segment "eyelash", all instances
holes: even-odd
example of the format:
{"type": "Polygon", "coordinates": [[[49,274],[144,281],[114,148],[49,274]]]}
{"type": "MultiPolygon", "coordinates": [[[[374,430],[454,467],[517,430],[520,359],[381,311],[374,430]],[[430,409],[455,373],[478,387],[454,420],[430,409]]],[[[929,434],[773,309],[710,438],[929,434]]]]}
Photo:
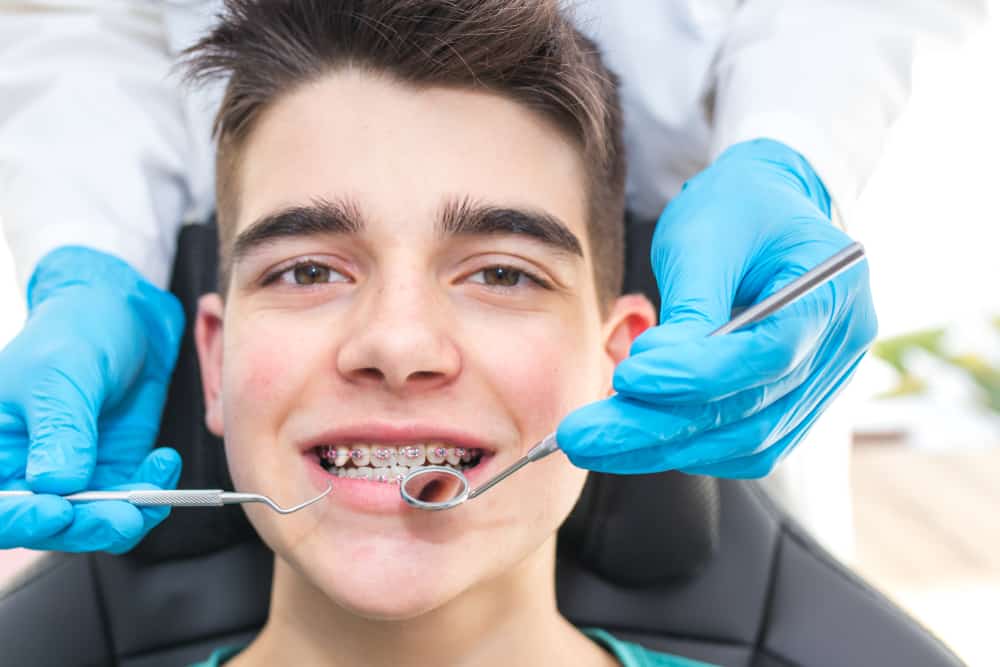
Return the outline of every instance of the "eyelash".
{"type": "MultiPolygon", "coordinates": [[[[266,276],[260,285],[265,287],[277,282],[283,276],[300,268],[309,267],[317,267],[321,269],[326,269],[331,272],[336,273],[347,278],[343,273],[323,262],[315,260],[304,259],[297,261],[291,265],[287,265],[274,271],[266,276]]],[[[328,281],[324,283],[317,284],[330,284],[334,282],[347,282],[345,281],[328,281]]],[[[299,287],[309,287],[309,285],[298,285],[292,282],[299,287]]]]}
{"type": "MultiPolygon", "coordinates": [[[[291,265],[280,268],[267,275],[261,284],[266,287],[276,282],[284,275],[297,269],[312,266],[328,270],[337,274],[344,275],[327,264],[314,260],[301,260],[291,265]]],[[[469,277],[492,270],[499,269],[510,271],[519,274],[532,282],[538,287],[548,290],[552,290],[552,284],[535,273],[513,265],[495,264],[481,268],[470,274],[469,277]]],[[[484,283],[479,283],[494,290],[507,291],[518,289],[519,285],[510,286],[496,285],[488,285],[484,283]]],[[[342,281],[328,281],[320,284],[329,284],[342,281]]],[[[307,287],[310,285],[300,285],[300,287],[307,287]]]]}
{"type": "MultiPolygon", "coordinates": [[[[552,289],[551,283],[532,272],[516,266],[500,264],[496,264],[481,268],[469,275],[470,277],[479,274],[492,270],[500,269],[516,273],[534,283],[536,287],[548,290],[552,289]]],[[[520,285],[509,286],[499,285],[490,285],[483,283],[476,283],[497,291],[508,291],[517,289],[520,285]]]]}

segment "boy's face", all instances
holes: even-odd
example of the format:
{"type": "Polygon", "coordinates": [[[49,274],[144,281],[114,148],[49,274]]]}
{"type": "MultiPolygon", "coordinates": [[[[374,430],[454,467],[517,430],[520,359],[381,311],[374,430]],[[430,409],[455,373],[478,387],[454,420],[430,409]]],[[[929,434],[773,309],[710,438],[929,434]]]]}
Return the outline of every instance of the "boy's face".
{"type": "Polygon", "coordinates": [[[320,466],[321,446],[386,448],[440,446],[482,451],[482,461],[467,472],[473,487],[500,471],[552,430],[571,409],[608,395],[614,364],[627,353],[631,339],[654,320],[648,302],[635,296],[618,301],[606,319],[599,311],[585,226],[585,178],[580,150],[542,118],[507,98],[462,89],[412,89],[382,77],[347,70],[324,78],[276,101],[259,119],[243,153],[232,280],[225,304],[214,294],[202,299],[196,330],[211,430],[224,436],[231,475],[238,490],[266,493],[284,505],[300,503],[333,484],[333,492],[318,505],[286,518],[250,505],[248,515],[266,543],[313,587],[345,609],[366,617],[404,618],[423,613],[481,585],[510,589],[503,575],[530,568],[528,556],[542,551],[574,504],[586,475],[558,453],[531,465],[473,502],[448,512],[420,512],[401,503],[397,484],[338,477],[320,466]]]}

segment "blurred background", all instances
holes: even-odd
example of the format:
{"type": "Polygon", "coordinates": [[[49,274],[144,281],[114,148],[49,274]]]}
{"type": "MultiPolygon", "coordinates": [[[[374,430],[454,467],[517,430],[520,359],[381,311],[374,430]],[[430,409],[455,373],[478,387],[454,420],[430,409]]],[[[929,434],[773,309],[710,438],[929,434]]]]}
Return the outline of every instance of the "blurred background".
{"type": "Polygon", "coordinates": [[[1000,665],[1000,651],[995,642],[996,611],[1000,604],[1000,258],[1000,213],[995,200],[1000,178],[1000,2],[990,2],[990,20],[958,49],[923,43],[915,61],[912,101],[894,129],[881,162],[860,201],[850,230],[868,249],[880,329],[879,340],[847,391],[854,404],[854,441],[851,469],[855,539],[855,568],[929,627],[972,666],[1000,665]]]}
{"type": "MultiPolygon", "coordinates": [[[[880,340],[861,366],[841,401],[851,407],[836,414],[852,420],[851,492],[855,546],[851,563],[869,580],[913,614],[972,665],[1000,665],[994,634],[1000,598],[1000,386],[1000,219],[995,197],[1000,187],[1000,0],[990,2],[990,20],[959,47],[921,42],[915,63],[911,102],[893,130],[881,162],[848,222],[851,234],[867,246],[880,325],[880,340]]],[[[0,347],[18,331],[24,316],[23,294],[16,284],[9,254],[0,236],[0,347]]],[[[36,556],[31,551],[0,551],[0,583],[36,556]]]]}

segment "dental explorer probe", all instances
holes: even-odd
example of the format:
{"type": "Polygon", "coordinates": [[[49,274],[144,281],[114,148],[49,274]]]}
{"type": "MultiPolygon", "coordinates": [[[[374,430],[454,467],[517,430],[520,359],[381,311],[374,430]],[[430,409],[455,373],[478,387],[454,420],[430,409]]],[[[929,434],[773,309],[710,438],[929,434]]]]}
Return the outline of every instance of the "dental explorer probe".
{"type": "MultiPolygon", "coordinates": [[[[522,468],[529,463],[539,460],[560,449],[553,432],[530,449],[524,456],[474,490],[470,490],[468,481],[464,474],[457,470],[443,466],[429,466],[412,469],[400,483],[400,493],[405,502],[416,508],[433,511],[450,509],[480,495],[522,468]]],[[[709,336],[724,335],[760,321],[787,305],[791,304],[862,260],[865,254],[862,244],[854,242],[768,297],[748,307],[722,326],[711,332],[709,336]]]]}
{"type": "MultiPolygon", "coordinates": [[[[227,492],[217,489],[171,490],[94,491],[85,491],[60,497],[72,503],[79,503],[108,500],[125,501],[137,506],[208,507],[257,502],[265,504],[279,514],[291,514],[318,502],[332,490],[332,485],[328,484],[326,490],[316,497],[291,507],[283,508],[266,495],[251,493],[227,492]]],[[[37,495],[30,491],[0,491],[0,499],[11,497],[25,497],[37,495]]]]}

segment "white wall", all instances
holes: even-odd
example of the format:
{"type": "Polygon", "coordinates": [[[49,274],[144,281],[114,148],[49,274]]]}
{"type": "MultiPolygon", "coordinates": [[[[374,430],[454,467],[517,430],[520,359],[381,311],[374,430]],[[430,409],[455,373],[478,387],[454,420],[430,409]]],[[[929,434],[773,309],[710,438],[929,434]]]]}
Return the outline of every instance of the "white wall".
{"type": "Polygon", "coordinates": [[[849,228],[865,243],[870,259],[873,286],[883,335],[892,335],[916,328],[979,318],[987,314],[1000,315],[1000,209],[996,195],[1000,184],[1000,17],[1000,0],[993,0],[991,20],[958,50],[924,43],[916,54],[911,102],[891,134],[882,161],[859,202],[849,228]]]}

